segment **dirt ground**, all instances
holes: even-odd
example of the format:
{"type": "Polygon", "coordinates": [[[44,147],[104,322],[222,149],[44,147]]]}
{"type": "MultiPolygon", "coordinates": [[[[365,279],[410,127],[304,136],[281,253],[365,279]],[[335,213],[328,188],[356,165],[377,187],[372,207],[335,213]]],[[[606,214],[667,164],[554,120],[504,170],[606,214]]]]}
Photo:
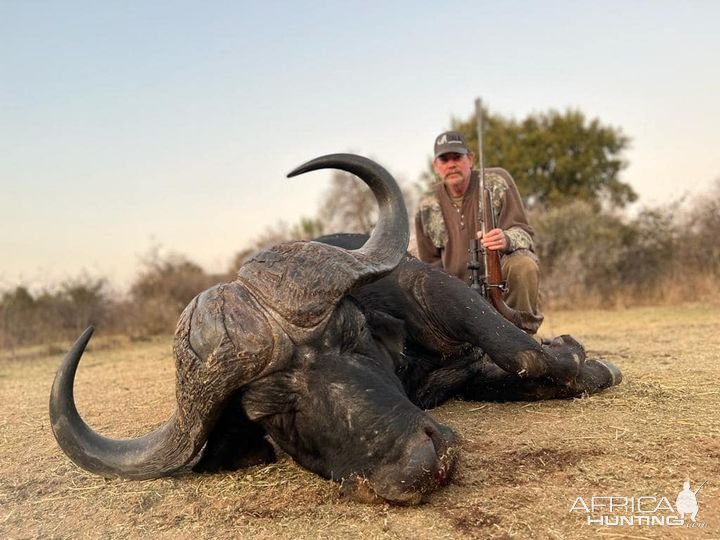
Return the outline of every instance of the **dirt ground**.
{"type": "MultiPolygon", "coordinates": [[[[78,469],[61,453],[50,432],[47,410],[48,393],[63,349],[57,346],[20,350],[14,359],[0,356],[0,539],[39,538],[469,538],[720,538],[720,309],[698,305],[609,311],[550,312],[541,331],[544,335],[570,333],[582,340],[592,355],[612,360],[623,370],[625,379],[620,386],[588,398],[546,402],[501,404],[452,401],[431,413],[462,435],[461,465],[454,481],[418,507],[358,504],[341,498],[337,486],[299,468],[287,457],[276,464],[220,475],[187,475],[152,481],[105,480],[78,469]],[[693,490],[707,482],[697,494],[699,510],[694,527],[660,525],[604,526],[588,522],[588,514],[581,508],[610,496],[640,499],[649,516],[670,516],[668,509],[652,512],[664,496],[673,505],[687,478],[693,490]]],[[[173,408],[173,372],[169,339],[131,343],[122,338],[97,336],[80,364],[76,386],[77,406],[90,425],[103,434],[117,437],[139,435],[165,420],[173,408]]],[[[614,516],[634,513],[615,509],[614,516]]]]}

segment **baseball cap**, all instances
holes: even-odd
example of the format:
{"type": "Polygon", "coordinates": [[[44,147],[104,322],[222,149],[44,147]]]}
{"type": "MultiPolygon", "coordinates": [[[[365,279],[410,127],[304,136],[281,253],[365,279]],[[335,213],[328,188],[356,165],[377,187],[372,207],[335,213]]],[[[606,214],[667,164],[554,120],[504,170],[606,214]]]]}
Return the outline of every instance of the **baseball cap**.
{"type": "Polygon", "coordinates": [[[469,154],[470,152],[465,137],[460,132],[454,131],[447,131],[437,136],[434,145],[434,159],[438,158],[442,154],[448,153],[469,154]]]}

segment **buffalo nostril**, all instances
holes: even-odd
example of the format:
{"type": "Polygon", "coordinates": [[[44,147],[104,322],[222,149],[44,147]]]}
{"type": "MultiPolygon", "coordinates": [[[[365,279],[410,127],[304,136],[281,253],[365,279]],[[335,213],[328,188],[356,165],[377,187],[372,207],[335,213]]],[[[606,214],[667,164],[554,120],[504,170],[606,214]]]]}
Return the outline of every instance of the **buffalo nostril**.
{"type": "Polygon", "coordinates": [[[448,445],[448,442],[441,431],[431,424],[424,426],[424,432],[427,437],[431,440],[436,453],[436,454],[441,455],[446,449],[448,445]]]}

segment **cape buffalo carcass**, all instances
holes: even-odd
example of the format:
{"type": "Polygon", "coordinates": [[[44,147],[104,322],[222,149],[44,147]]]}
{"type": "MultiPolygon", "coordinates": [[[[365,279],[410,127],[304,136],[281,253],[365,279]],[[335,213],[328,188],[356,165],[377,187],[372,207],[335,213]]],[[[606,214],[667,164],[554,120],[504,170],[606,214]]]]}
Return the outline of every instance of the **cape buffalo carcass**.
{"type": "Polygon", "coordinates": [[[59,367],[50,396],[50,423],[61,449],[80,467],[103,476],[143,479],[165,476],[190,467],[197,471],[231,470],[276,459],[274,447],[267,437],[304,467],[342,484],[342,492],[359,500],[417,503],[428,493],[449,481],[458,456],[456,435],[423,410],[454,396],[475,400],[546,399],[592,393],[620,382],[620,372],[609,363],[586,359],[582,346],[568,335],[543,346],[499,316],[488,303],[459,280],[408,255],[408,219],[400,191],[388,172],[368,159],[345,153],[316,158],[292,172],[290,176],[325,168],[337,168],[357,175],[371,188],[379,205],[379,220],[369,239],[342,235],[315,242],[289,242],[260,252],[242,266],[233,282],[218,285],[198,295],[181,314],[173,344],[176,366],[176,410],[167,422],[150,433],[133,439],[114,440],[97,434],[81,419],[74,404],[73,385],[77,365],[93,331],[91,327],[77,340],[59,367]]]}

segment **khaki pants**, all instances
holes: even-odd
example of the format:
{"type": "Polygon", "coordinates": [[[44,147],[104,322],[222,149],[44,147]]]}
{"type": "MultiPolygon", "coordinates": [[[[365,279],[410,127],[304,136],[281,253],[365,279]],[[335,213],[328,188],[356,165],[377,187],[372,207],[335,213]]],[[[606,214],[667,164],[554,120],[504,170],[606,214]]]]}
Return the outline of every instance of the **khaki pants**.
{"type": "Polygon", "coordinates": [[[537,256],[528,249],[520,249],[502,257],[501,264],[503,277],[507,284],[507,289],[504,298],[508,306],[523,313],[523,318],[527,321],[520,327],[531,335],[536,333],[544,317],[539,309],[539,291],[540,271],[537,256]]]}

